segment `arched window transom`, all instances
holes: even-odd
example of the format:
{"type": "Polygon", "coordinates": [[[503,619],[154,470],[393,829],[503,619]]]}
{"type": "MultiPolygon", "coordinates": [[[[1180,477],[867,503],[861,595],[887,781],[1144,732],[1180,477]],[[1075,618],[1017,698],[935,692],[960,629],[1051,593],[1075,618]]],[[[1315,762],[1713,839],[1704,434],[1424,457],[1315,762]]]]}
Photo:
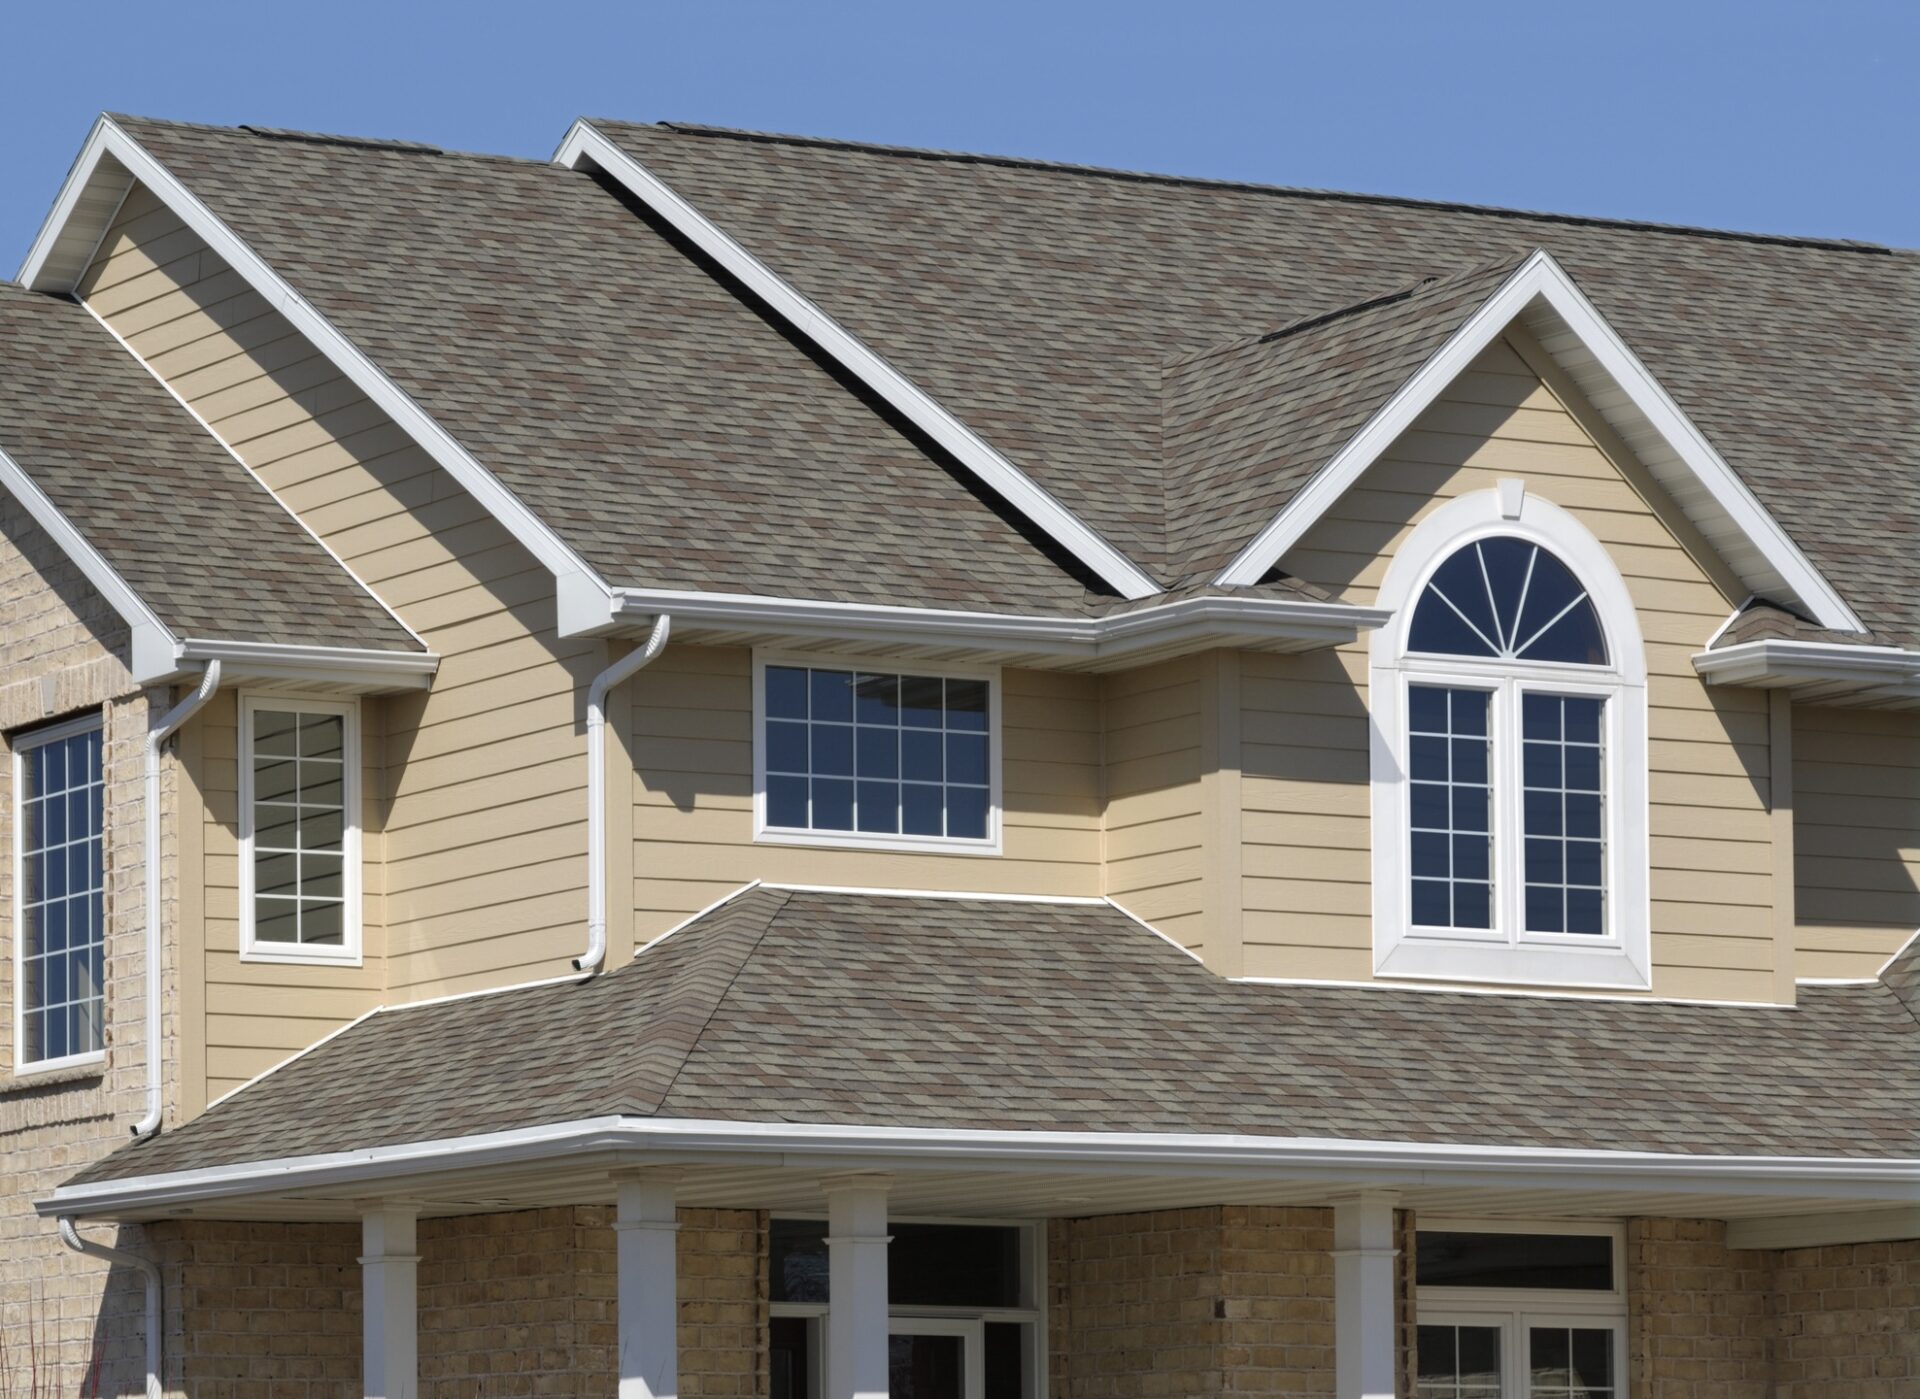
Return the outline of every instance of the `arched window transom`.
{"type": "Polygon", "coordinates": [[[1533,542],[1508,536],[1478,540],[1454,553],[1435,571],[1416,608],[1410,631],[1410,651],[1596,666],[1609,663],[1605,636],[1589,593],[1563,562],[1533,542]]]}

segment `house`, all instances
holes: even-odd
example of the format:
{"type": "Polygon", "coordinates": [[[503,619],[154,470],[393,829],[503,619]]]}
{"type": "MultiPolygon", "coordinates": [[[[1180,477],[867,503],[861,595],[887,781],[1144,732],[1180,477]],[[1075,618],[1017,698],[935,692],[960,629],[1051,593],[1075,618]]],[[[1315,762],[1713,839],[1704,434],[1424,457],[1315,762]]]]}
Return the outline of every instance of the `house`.
{"type": "Polygon", "coordinates": [[[1895,249],[1252,186],[679,126],[580,121],[545,164],[388,141],[106,117],[92,131],[0,313],[0,414],[8,1060],[0,1088],[0,1367],[77,1388],[206,1399],[575,1395],[967,1396],[1334,1395],[1341,1399],[1915,1399],[1920,1367],[1920,256],[1895,249]]]}

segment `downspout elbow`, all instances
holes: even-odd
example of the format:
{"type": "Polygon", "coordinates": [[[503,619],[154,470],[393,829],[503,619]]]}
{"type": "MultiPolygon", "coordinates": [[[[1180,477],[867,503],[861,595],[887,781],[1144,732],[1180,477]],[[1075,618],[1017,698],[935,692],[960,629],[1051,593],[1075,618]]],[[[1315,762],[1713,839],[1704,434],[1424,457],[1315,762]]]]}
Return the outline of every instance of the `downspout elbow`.
{"type": "Polygon", "coordinates": [[[605,960],[607,945],[607,887],[605,736],[605,705],[610,691],[656,659],[667,643],[671,630],[671,614],[659,613],[645,643],[597,675],[589,687],[586,717],[588,760],[588,922],[586,951],[572,963],[575,969],[590,976],[597,971],[605,960]]]}
{"type": "Polygon", "coordinates": [[[161,1312],[162,1282],[159,1266],[152,1260],[140,1255],[87,1240],[80,1235],[72,1218],[62,1216],[57,1221],[60,1236],[67,1247],[79,1253],[133,1269],[142,1275],[145,1293],[145,1347],[146,1393],[148,1399],[163,1399],[161,1342],[162,1336],[161,1312]]]}
{"type": "Polygon", "coordinates": [[[146,1018],[147,1097],[145,1114],[130,1128],[135,1138],[148,1136],[159,1128],[163,1113],[162,1033],[163,1017],[162,991],[161,830],[161,773],[163,749],[167,739],[211,699],[221,683],[222,666],[219,659],[209,661],[195,690],[149,727],[144,754],[144,971],[146,986],[146,1018]]]}

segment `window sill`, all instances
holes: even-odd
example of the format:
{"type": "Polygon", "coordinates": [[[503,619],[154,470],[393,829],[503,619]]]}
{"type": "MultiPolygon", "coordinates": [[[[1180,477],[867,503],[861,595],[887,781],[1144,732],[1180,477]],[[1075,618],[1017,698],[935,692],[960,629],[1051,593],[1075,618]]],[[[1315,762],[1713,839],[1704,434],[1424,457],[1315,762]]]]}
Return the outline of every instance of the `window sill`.
{"type": "Polygon", "coordinates": [[[1407,935],[1376,953],[1374,973],[1377,977],[1573,988],[1650,991],[1649,969],[1614,942],[1596,946],[1491,944],[1483,940],[1407,935]]]}
{"type": "Polygon", "coordinates": [[[238,960],[245,964],[286,965],[357,968],[363,965],[363,958],[359,949],[347,949],[332,951],[305,950],[292,947],[283,949],[264,946],[253,946],[242,951],[238,960]]]}
{"type": "Polygon", "coordinates": [[[102,1051],[93,1054],[74,1056],[41,1064],[33,1064],[14,1068],[3,1086],[9,1089],[25,1089],[97,1081],[103,1078],[106,1070],[106,1054],[102,1051]]]}
{"type": "Polygon", "coordinates": [[[1003,854],[999,835],[984,840],[932,837],[897,836],[854,832],[805,831],[788,829],[762,829],[755,834],[755,843],[823,848],[978,857],[991,857],[1003,854]]]}

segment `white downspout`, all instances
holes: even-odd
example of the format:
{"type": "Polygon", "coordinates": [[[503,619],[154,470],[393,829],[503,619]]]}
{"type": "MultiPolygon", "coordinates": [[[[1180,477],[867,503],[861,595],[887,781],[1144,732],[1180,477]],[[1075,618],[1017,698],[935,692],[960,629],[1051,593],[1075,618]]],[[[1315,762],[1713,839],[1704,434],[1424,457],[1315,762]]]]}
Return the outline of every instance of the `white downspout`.
{"type": "Polygon", "coordinates": [[[145,1288],[145,1337],[146,1395],[151,1399],[162,1399],[162,1329],[161,1306],[162,1286],[160,1270],[155,1262],[142,1256],[87,1240],[80,1236],[71,1217],[60,1217],[57,1222],[60,1236],[68,1247],[83,1254],[137,1270],[142,1276],[145,1288]]]}
{"type": "Polygon", "coordinates": [[[665,647],[671,631],[671,614],[659,613],[645,643],[596,676],[589,689],[586,719],[588,758],[588,944],[584,953],[572,963],[576,969],[590,975],[598,970],[605,958],[607,945],[607,889],[605,727],[605,701],[610,690],[653,661],[665,647]]]}
{"type": "Polygon", "coordinates": [[[144,755],[144,882],[147,1096],[146,1114],[130,1129],[135,1137],[148,1136],[160,1127],[163,1110],[162,1039],[163,1012],[162,985],[163,948],[161,894],[161,759],[164,742],[212,697],[221,682],[221,661],[209,660],[198,687],[149,728],[144,755]]]}

